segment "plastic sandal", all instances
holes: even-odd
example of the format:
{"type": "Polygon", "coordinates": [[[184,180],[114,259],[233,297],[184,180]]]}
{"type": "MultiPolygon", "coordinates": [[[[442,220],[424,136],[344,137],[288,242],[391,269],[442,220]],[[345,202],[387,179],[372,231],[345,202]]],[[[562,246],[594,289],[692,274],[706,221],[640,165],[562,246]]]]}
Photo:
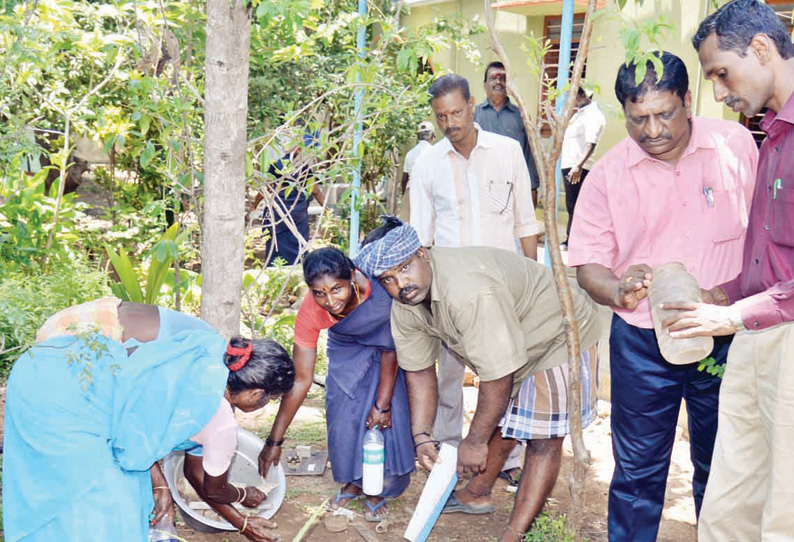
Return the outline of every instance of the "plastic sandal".
{"type": "Polygon", "coordinates": [[[358,494],[342,493],[342,490],[340,489],[337,494],[331,506],[332,509],[343,508],[343,507],[339,505],[339,502],[344,499],[349,499],[348,503],[344,506],[354,501],[362,496],[362,494],[358,494]]]}
{"type": "Polygon", "coordinates": [[[508,470],[502,471],[499,474],[499,478],[506,480],[510,486],[517,487],[519,484],[522,472],[520,468],[516,467],[508,470]]]}
{"type": "Polygon", "coordinates": [[[493,504],[475,505],[464,503],[457,499],[454,495],[450,495],[449,499],[442,510],[442,514],[451,513],[461,513],[477,515],[488,514],[492,513],[496,510],[493,504]]]}
{"type": "Polygon", "coordinates": [[[387,502],[385,498],[377,504],[373,505],[367,500],[364,501],[365,506],[369,510],[365,512],[364,517],[366,521],[378,523],[384,520],[388,517],[388,511],[383,515],[380,516],[376,514],[377,511],[385,506],[387,502]]]}

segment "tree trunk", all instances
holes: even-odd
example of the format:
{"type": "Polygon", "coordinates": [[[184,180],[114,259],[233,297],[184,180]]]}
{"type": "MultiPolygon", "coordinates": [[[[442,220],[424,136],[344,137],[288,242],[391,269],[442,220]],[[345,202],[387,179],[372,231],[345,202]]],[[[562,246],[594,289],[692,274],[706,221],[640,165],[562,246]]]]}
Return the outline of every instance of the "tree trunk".
{"type": "Polygon", "coordinates": [[[244,252],[246,125],[251,23],[249,11],[241,0],[207,0],[205,84],[205,120],[204,171],[205,197],[202,248],[202,290],[201,317],[228,338],[239,333],[244,252]]]}

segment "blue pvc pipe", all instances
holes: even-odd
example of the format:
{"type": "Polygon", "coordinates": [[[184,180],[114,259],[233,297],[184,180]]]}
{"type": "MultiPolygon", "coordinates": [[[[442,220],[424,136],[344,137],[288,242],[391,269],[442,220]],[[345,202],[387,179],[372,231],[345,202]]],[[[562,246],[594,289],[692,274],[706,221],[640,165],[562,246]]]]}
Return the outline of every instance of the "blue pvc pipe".
{"type": "MultiPolygon", "coordinates": [[[[562,91],[569,81],[569,69],[571,58],[574,12],[574,0],[563,0],[563,8],[561,26],[560,47],[558,64],[557,85],[558,90],[562,91]]],[[[560,186],[562,181],[561,162],[558,157],[555,170],[555,193],[559,196],[560,192],[560,186]]],[[[562,94],[556,101],[555,109],[558,115],[562,112],[567,98],[566,94],[562,94]]],[[[548,246],[548,241],[549,237],[547,234],[545,246],[545,264],[551,267],[551,261],[548,246]]],[[[555,225],[557,220],[559,207],[559,197],[558,198],[554,211],[555,221],[555,225]]]]}
{"type": "MultiPolygon", "coordinates": [[[[356,256],[359,248],[359,236],[360,218],[357,203],[360,195],[361,175],[361,161],[360,150],[363,130],[362,121],[362,106],[364,95],[363,86],[356,89],[355,100],[355,114],[356,122],[353,141],[353,152],[358,159],[353,174],[353,181],[351,199],[351,203],[349,253],[351,258],[356,256]]],[[[366,54],[366,29],[363,23],[367,15],[367,0],[358,0],[358,11],[362,18],[362,23],[357,32],[357,51],[359,59],[364,59],[366,54]]],[[[360,66],[356,71],[356,83],[361,83],[360,66]]]]}

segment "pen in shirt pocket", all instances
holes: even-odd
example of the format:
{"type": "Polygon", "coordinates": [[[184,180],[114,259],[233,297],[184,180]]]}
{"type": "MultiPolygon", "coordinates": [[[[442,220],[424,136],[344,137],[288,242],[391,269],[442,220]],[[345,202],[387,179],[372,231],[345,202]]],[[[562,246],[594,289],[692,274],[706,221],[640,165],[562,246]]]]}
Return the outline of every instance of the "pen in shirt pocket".
{"type": "Polygon", "coordinates": [[[705,200],[708,207],[713,207],[714,205],[714,201],[713,188],[711,187],[704,187],[703,190],[705,200]]]}
{"type": "Polygon", "coordinates": [[[782,189],[782,180],[781,178],[777,178],[774,183],[773,188],[773,200],[776,200],[777,197],[777,193],[778,189],[782,189]]]}

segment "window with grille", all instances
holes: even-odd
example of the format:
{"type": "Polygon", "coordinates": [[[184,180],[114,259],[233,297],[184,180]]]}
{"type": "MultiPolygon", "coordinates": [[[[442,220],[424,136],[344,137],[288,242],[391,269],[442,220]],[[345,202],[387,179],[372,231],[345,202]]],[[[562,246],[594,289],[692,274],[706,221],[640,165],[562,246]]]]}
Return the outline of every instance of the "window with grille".
{"type": "MultiPolygon", "coordinates": [[[[544,23],[544,36],[549,40],[551,47],[544,57],[545,68],[541,98],[544,102],[548,98],[547,82],[556,87],[559,65],[560,46],[562,27],[562,16],[546,16],[544,23]]],[[[575,61],[583,29],[585,16],[583,13],[574,15],[571,49],[571,63],[575,61]]],[[[550,136],[550,131],[548,126],[544,121],[542,124],[542,135],[546,137],[550,136]]],[[[586,64],[583,69],[582,77],[585,78],[586,68],[586,64]]],[[[538,118],[541,117],[539,108],[538,113],[538,118]]]]}

